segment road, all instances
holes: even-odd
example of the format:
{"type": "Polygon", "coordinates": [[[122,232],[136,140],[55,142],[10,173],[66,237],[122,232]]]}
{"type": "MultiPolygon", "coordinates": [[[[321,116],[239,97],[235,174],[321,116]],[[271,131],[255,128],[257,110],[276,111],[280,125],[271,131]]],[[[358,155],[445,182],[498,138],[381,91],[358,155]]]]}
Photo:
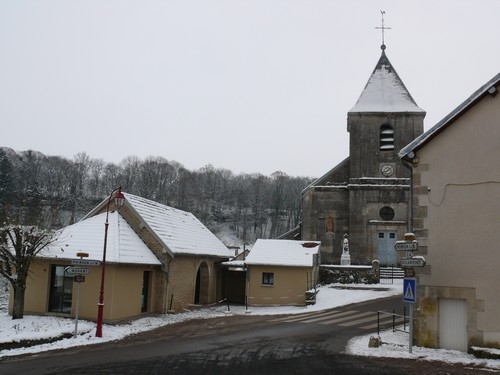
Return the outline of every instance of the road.
{"type": "Polygon", "coordinates": [[[187,374],[191,375],[232,374],[351,374],[355,375],[370,374],[418,374],[425,373],[442,374],[478,374],[456,366],[413,360],[366,358],[347,355],[343,352],[349,338],[377,330],[377,310],[403,312],[403,305],[400,296],[342,307],[321,312],[284,316],[234,316],[185,322],[144,333],[117,342],[77,348],[10,359],[0,362],[0,375],[18,374],[29,375],[54,374],[187,374]]]}

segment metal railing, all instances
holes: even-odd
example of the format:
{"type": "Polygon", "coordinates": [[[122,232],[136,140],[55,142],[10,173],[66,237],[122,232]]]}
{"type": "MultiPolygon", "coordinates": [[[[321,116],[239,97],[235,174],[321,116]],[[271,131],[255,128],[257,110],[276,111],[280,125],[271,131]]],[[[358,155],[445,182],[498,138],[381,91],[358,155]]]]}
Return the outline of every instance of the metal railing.
{"type": "Polygon", "coordinates": [[[404,278],[404,271],[400,268],[390,265],[386,266],[380,267],[380,283],[385,284],[393,284],[395,279],[400,279],[404,278]]]}
{"type": "MultiPolygon", "coordinates": [[[[381,324],[380,319],[381,321],[381,315],[391,315],[392,317],[392,328],[393,332],[399,331],[401,332],[410,333],[406,330],[407,324],[406,306],[403,310],[403,315],[399,314],[396,314],[394,308],[392,312],[386,312],[388,311],[378,310],[377,313],[377,335],[380,335],[381,324]],[[401,325],[402,322],[403,323],[403,329],[396,328],[401,325]],[[401,323],[401,319],[396,319],[399,318],[398,317],[403,319],[401,323]]],[[[386,325],[387,323],[383,324],[386,325]]]]}

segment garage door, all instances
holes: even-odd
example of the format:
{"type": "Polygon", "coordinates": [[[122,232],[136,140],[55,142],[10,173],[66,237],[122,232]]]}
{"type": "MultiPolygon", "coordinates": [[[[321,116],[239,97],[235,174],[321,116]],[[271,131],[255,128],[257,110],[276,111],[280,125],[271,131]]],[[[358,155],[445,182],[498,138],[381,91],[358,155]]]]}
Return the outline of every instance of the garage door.
{"type": "Polygon", "coordinates": [[[459,350],[460,351],[467,352],[467,320],[466,301],[459,299],[443,299],[439,299],[439,347],[445,349],[459,350]]]}

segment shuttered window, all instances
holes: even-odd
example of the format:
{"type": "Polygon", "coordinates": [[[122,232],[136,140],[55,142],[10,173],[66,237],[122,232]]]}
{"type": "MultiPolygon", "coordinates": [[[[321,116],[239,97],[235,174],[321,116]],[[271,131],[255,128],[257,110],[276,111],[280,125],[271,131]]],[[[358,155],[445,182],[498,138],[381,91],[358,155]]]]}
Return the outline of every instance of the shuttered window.
{"type": "Polygon", "coordinates": [[[391,125],[387,124],[383,124],[380,128],[380,149],[381,151],[385,151],[394,150],[394,131],[391,125]]]}

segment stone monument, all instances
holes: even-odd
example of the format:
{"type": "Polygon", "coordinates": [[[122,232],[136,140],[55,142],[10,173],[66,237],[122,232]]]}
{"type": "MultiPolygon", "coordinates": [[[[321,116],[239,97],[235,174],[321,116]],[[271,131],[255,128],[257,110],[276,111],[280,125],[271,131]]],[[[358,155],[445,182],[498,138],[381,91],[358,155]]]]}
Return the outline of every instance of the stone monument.
{"type": "Polygon", "coordinates": [[[341,257],[341,265],[351,265],[351,260],[349,250],[349,245],[348,234],[346,233],[344,234],[343,245],[343,249],[341,257]]]}

